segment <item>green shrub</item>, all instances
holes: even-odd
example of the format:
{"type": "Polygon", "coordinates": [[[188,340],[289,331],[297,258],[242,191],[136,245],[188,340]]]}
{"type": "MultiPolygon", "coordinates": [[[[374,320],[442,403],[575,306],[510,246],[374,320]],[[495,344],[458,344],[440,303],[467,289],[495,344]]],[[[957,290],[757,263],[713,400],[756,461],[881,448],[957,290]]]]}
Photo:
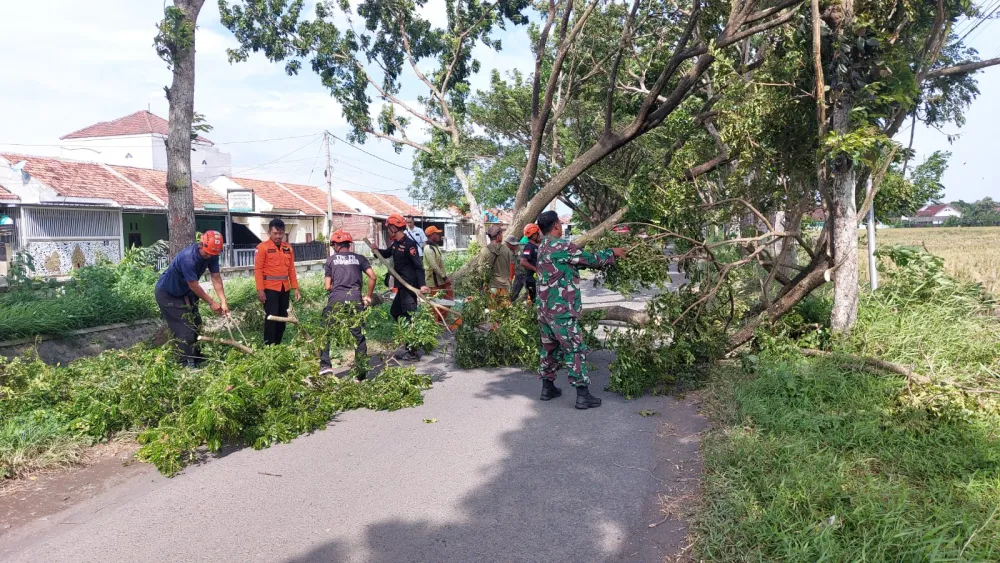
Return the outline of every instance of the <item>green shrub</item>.
{"type": "Polygon", "coordinates": [[[615,360],[609,365],[610,375],[608,390],[622,394],[627,398],[635,398],[651,390],[660,390],[682,379],[695,379],[703,377],[714,361],[725,352],[726,340],[725,326],[709,312],[699,315],[683,314],[700,297],[685,286],[678,293],[666,292],[659,294],[648,302],[646,311],[651,320],[642,327],[630,326],[608,331],[605,347],[615,353],[615,360]]]}
{"type": "Polygon", "coordinates": [[[101,264],[83,267],[75,271],[70,282],[60,287],[35,289],[23,284],[0,299],[0,340],[46,335],[56,335],[78,329],[119,322],[128,322],[156,316],[158,311],[153,294],[157,275],[150,267],[138,267],[134,261],[124,261],[116,266],[101,264]]]}
{"type": "Polygon", "coordinates": [[[487,293],[480,293],[464,303],[462,310],[462,323],[456,331],[456,364],[464,369],[484,367],[517,366],[530,371],[537,371],[540,362],[539,347],[540,340],[536,309],[524,299],[512,304],[505,299],[498,299],[487,293]]]}

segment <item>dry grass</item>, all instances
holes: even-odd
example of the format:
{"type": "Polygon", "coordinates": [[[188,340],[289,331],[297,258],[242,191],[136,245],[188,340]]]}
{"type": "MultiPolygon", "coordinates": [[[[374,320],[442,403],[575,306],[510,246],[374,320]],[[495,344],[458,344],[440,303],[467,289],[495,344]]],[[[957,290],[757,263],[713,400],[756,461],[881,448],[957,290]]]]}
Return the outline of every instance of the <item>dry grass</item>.
{"type": "MultiPolygon", "coordinates": [[[[981,283],[991,293],[1000,294],[1000,227],[965,227],[961,228],[900,228],[879,230],[876,238],[878,246],[898,244],[913,246],[924,246],[930,252],[944,259],[946,272],[956,277],[981,283]]],[[[867,283],[866,236],[865,231],[859,229],[859,262],[861,279],[867,283]]]]}

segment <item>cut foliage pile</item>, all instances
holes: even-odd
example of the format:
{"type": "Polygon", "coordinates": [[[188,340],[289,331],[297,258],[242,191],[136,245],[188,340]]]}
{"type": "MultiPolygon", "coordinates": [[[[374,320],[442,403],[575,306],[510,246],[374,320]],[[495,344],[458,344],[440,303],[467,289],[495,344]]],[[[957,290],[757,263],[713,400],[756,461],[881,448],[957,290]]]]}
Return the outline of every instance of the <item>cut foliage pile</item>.
{"type": "Polygon", "coordinates": [[[416,374],[412,368],[388,367],[375,380],[356,385],[325,378],[309,379],[317,370],[316,359],[304,356],[299,348],[283,345],[257,349],[252,356],[228,349],[211,349],[204,370],[189,370],[177,364],[169,347],[150,349],[140,345],[128,350],[108,352],[61,367],[48,366],[30,355],[9,361],[0,359],[0,417],[15,427],[0,429],[0,474],[11,477],[39,466],[33,459],[56,456],[52,449],[109,439],[120,431],[139,431],[139,457],[153,463],[161,472],[172,476],[190,462],[202,446],[215,453],[225,444],[248,445],[257,449],[324,427],[337,412],[354,409],[394,410],[423,403],[421,392],[431,384],[428,377],[416,374]]]}

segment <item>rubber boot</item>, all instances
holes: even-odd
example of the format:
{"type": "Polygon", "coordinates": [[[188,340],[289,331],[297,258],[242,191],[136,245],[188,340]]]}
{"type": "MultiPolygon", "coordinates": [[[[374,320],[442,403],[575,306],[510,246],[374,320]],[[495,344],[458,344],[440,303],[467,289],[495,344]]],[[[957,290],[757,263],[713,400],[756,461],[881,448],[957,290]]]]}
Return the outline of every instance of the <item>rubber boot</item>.
{"type": "Polygon", "coordinates": [[[590,394],[588,386],[576,386],[577,396],[575,407],[578,409],[586,409],[599,407],[601,404],[601,399],[590,394]]]}
{"type": "Polygon", "coordinates": [[[540,400],[545,401],[561,396],[562,390],[555,386],[553,381],[547,378],[542,378],[542,390],[540,400]]]}

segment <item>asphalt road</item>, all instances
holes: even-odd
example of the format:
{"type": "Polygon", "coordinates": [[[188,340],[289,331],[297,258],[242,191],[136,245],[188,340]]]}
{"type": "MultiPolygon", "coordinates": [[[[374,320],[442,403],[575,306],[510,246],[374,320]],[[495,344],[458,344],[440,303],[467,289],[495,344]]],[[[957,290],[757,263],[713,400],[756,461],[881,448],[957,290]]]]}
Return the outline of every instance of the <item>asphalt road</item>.
{"type": "Polygon", "coordinates": [[[423,406],[394,412],[351,411],[336,418],[327,429],[262,451],[241,448],[192,467],[171,480],[148,471],[70,509],[0,536],[0,560],[23,562],[155,561],[404,562],[536,561],[541,562],[640,561],[660,562],[683,547],[686,529],[676,515],[663,521],[660,500],[679,505],[698,488],[698,436],[703,424],[694,406],[665,397],[646,397],[632,402],[603,391],[610,355],[595,352],[593,390],[605,399],[602,407],[584,412],[573,409],[575,394],[560,374],[563,397],[546,403],[538,400],[540,384],[534,375],[513,369],[455,371],[445,357],[426,358],[419,367],[436,378],[423,406]]]}

